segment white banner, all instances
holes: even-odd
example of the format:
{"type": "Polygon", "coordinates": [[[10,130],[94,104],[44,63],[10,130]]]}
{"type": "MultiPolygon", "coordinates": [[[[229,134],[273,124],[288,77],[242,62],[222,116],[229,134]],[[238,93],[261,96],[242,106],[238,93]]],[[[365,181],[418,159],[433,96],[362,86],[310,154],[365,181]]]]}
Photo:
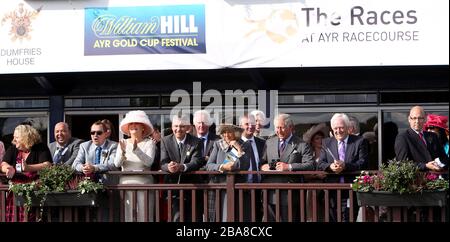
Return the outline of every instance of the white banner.
{"type": "Polygon", "coordinates": [[[203,0],[157,0],[38,1],[7,0],[1,2],[0,15],[0,74],[11,73],[29,73],[132,70],[195,69],[274,67],[372,66],[397,65],[449,65],[449,2],[445,0],[424,1],[414,0],[203,0]]]}

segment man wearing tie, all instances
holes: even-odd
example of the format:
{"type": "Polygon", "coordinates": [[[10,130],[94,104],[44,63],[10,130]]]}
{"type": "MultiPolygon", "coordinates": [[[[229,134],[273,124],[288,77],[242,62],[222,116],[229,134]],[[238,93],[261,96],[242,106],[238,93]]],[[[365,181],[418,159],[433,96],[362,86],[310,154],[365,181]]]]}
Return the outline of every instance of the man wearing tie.
{"type": "MultiPolygon", "coordinates": [[[[259,171],[265,144],[265,140],[254,136],[255,129],[256,125],[256,121],[254,115],[245,115],[240,118],[240,126],[243,130],[241,137],[241,139],[244,145],[248,146],[247,150],[251,153],[250,158],[250,164],[249,171],[259,171]]],[[[249,191],[245,191],[244,196],[244,221],[252,221],[251,219],[252,209],[255,208],[255,221],[260,222],[262,217],[261,194],[260,190],[255,190],[255,204],[256,205],[252,206],[251,201],[251,195],[249,191]]],[[[259,183],[261,179],[260,175],[256,174],[249,174],[247,178],[247,183],[259,183]]]]}
{"type": "MultiPolygon", "coordinates": [[[[186,183],[201,183],[201,178],[197,175],[183,175],[183,173],[199,170],[202,165],[202,161],[201,157],[202,151],[202,144],[201,140],[187,133],[187,129],[190,125],[189,119],[183,115],[182,117],[174,116],[172,118],[172,134],[162,138],[161,143],[161,169],[171,174],[165,176],[165,183],[179,184],[186,183]]],[[[173,222],[180,222],[183,214],[184,222],[191,221],[201,222],[203,209],[200,203],[195,204],[196,208],[196,215],[193,219],[191,210],[192,204],[191,190],[184,190],[184,200],[180,201],[180,196],[178,191],[172,191],[172,212],[171,216],[173,222]],[[181,214],[180,207],[180,202],[185,203],[184,204],[184,213],[181,214]]],[[[197,194],[201,194],[198,190],[197,194]]]]}
{"type": "MultiPolygon", "coordinates": [[[[356,175],[338,175],[341,173],[347,171],[356,171],[366,169],[368,164],[368,142],[361,136],[350,135],[349,132],[350,121],[347,115],[343,113],[335,113],[331,119],[330,123],[334,136],[323,140],[322,149],[318,164],[318,170],[326,171],[337,175],[328,175],[325,181],[331,183],[351,183],[356,175]]],[[[330,216],[332,221],[338,221],[336,211],[337,206],[336,195],[336,191],[333,191],[330,196],[331,203],[330,210],[330,216]]],[[[342,196],[341,206],[344,206],[344,221],[349,221],[349,215],[347,203],[348,193],[344,192],[342,196]]],[[[354,218],[356,218],[357,207],[354,210],[354,218]]],[[[353,204],[357,204],[355,199],[353,204]]]]}
{"type": "Polygon", "coordinates": [[[408,119],[410,128],[401,133],[396,137],[395,144],[396,160],[413,160],[417,165],[420,170],[424,171],[428,170],[435,171],[441,171],[444,165],[448,165],[448,159],[442,146],[436,134],[432,132],[423,131],[423,126],[425,122],[425,110],[420,106],[416,106],[411,108],[408,119]]]}
{"type": "Polygon", "coordinates": [[[55,141],[49,144],[50,151],[53,156],[53,164],[62,164],[66,165],[71,166],[76,157],[78,153],[79,147],[82,141],[81,139],[75,138],[71,136],[71,132],[67,123],[63,122],[60,122],[55,125],[54,129],[54,133],[55,141]]]}
{"type": "MultiPolygon", "coordinates": [[[[277,161],[274,168],[278,171],[296,171],[315,170],[313,157],[310,145],[304,142],[294,134],[294,124],[289,114],[280,114],[274,118],[275,131],[276,136],[269,138],[266,142],[261,163],[261,171],[270,171],[270,167],[268,163],[272,161],[277,161]]],[[[284,222],[288,221],[288,191],[283,189],[280,192],[280,204],[276,204],[276,194],[274,190],[269,190],[268,195],[268,221],[275,221],[277,216],[276,211],[276,205],[280,205],[280,220],[284,222]]],[[[297,183],[302,181],[302,177],[298,175],[267,175],[262,178],[262,183],[297,183]]],[[[297,190],[292,190],[292,204],[293,220],[298,221],[299,194],[297,190]]]]}
{"type": "MultiPolygon", "coordinates": [[[[209,113],[205,110],[199,110],[194,113],[193,118],[196,134],[197,138],[201,139],[202,147],[202,169],[206,169],[206,164],[212,151],[214,142],[220,139],[220,137],[214,133],[208,131],[213,123],[213,119],[211,118],[209,113]]],[[[212,222],[215,221],[215,191],[211,189],[208,193],[208,213],[206,216],[208,221],[212,222]]],[[[210,179],[208,175],[202,175],[203,183],[207,183],[210,179]]],[[[196,201],[202,204],[203,200],[200,196],[200,200],[196,201]]]]}
{"type": "MultiPolygon", "coordinates": [[[[84,174],[88,176],[92,176],[99,173],[105,172],[109,170],[116,170],[114,164],[114,160],[117,147],[117,142],[111,141],[107,139],[106,126],[100,121],[96,121],[91,127],[90,135],[92,140],[81,143],[78,154],[71,167],[78,172],[82,172],[84,174]]],[[[104,183],[106,181],[106,177],[101,177],[104,183]]],[[[95,176],[96,178],[100,179],[101,176],[95,176]]]]}
{"type": "MultiPolygon", "coordinates": [[[[90,132],[91,140],[81,143],[77,156],[72,164],[72,168],[78,172],[82,173],[86,176],[104,183],[105,184],[110,184],[114,185],[118,183],[118,176],[107,177],[107,175],[102,173],[111,170],[117,170],[114,164],[114,160],[117,148],[117,143],[106,138],[108,135],[106,131],[107,129],[106,125],[100,121],[98,121],[91,125],[90,132]]],[[[99,208],[102,215],[101,220],[105,222],[116,218],[109,218],[109,213],[110,205],[105,201],[101,201],[99,208]]],[[[118,206],[118,193],[113,193],[112,197],[108,198],[114,201],[112,210],[118,206]]],[[[95,210],[91,215],[94,220],[97,216],[94,214],[98,211],[95,210]]]]}
{"type": "Polygon", "coordinates": [[[211,118],[209,113],[205,110],[199,110],[195,112],[193,116],[193,120],[196,132],[197,138],[201,139],[203,147],[202,158],[203,156],[205,164],[209,157],[210,153],[211,153],[214,141],[215,141],[221,138],[220,137],[214,133],[208,131],[213,123],[213,121],[211,118]]]}

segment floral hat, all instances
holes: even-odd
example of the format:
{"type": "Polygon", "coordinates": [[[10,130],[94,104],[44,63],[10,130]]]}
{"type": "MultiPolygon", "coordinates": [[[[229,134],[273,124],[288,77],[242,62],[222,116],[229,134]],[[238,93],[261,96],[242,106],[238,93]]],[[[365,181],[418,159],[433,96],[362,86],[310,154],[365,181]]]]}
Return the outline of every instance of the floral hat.
{"type": "Polygon", "coordinates": [[[146,137],[150,135],[153,131],[153,127],[148,117],[145,112],[140,110],[135,110],[137,111],[131,111],[126,114],[125,118],[121,121],[120,128],[123,133],[129,136],[130,136],[129,128],[129,124],[134,123],[139,123],[143,125],[144,125],[144,132],[143,136],[146,137]]]}
{"type": "Polygon", "coordinates": [[[306,131],[303,135],[303,140],[308,143],[311,143],[311,140],[314,135],[319,132],[323,133],[324,137],[324,138],[328,137],[329,132],[329,128],[327,127],[325,123],[320,123],[318,124],[313,126],[306,131]]]}
{"type": "Polygon", "coordinates": [[[441,128],[445,130],[448,130],[448,124],[447,126],[448,118],[447,116],[436,115],[434,114],[428,114],[427,117],[427,121],[424,125],[423,129],[426,130],[430,127],[437,127],[441,128]]]}

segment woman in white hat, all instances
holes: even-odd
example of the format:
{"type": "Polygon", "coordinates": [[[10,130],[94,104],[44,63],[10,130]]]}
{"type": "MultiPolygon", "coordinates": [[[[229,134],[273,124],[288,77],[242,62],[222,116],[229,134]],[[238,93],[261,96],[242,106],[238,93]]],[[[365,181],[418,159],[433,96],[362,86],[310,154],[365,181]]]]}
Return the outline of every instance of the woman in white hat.
{"type": "MultiPolygon", "coordinates": [[[[114,163],[116,167],[121,167],[121,171],[149,171],[152,165],[155,161],[156,146],[155,141],[149,138],[153,131],[153,127],[148,117],[145,112],[139,110],[128,112],[120,124],[120,131],[131,138],[121,140],[119,143],[121,148],[117,150],[116,158],[114,163]]],[[[125,191],[125,221],[130,222],[135,221],[142,222],[145,218],[145,191],[137,191],[137,218],[133,218],[133,207],[135,203],[133,200],[133,191],[125,191]]],[[[120,184],[154,184],[154,178],[150,175],[122,175],[120,178],[120,184]]],[[[148,215],[149,221],[154,221],[154,191],[148,191],[148,215]]]]}

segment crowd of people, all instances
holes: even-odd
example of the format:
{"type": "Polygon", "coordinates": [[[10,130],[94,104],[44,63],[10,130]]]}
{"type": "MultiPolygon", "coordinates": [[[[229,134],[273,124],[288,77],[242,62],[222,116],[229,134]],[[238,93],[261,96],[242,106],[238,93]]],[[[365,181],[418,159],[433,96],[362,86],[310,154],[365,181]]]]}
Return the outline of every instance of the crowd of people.
{"type": "MultiPolygon", "coordinates": [[[[218,125],[218,132],[211,128],[215,124],[208,111],[200,110],[193,114],[193,129],[189,118],[184,116],[171,116],[171,134],[163,136],[154,128],[145,112],[137,110],[128,112],[120,124],[120,131],[128,137],[117,142],[111,140],[112,124],[106,120],[97,121],[90,126],[91,140],[85,141],[72,137],[69,125],[63,122],[57,123],[54,128],[55,141],[47,145],[42,143],[38,131],[30,125],[22,124],[15,128],[12,144],[6,151],[0,142],[1,172],[15,183],[24,183],[36,180],[38,171],[52,165],[67,165],[80,173],[107,184],[151,184],[160,182],[150,175],[121,175],[117,181],[104,174],[111,170],[133,171],[161,170],[167,172],[163,182],[171,184],[196,183],[225,183],[225,173],[232,171],[325,171],[327,175],[263,175],[256,173],[236,175],[235,183],[299,183],[304,182],[351,183],[355,177],[345,173],[368,169],[370,139],[360,134],[358,120],[343,113],[335,113],[330,120],[330,128],[324,123],[314,124],[301,138],[296,135],[294,123],[289,114],[277,114],[274,119],[274,134],[268,137],[261,135],[266,122],[264,113],[256,110],[239,118],[239,124],[222,123],[218,125]],[[220,175],[184,175],[189,172],[198,170],[219,171],[220,175]]],[[[426,116],[423,107],[417,106],[411,108],[408,118],[409,128],[396,136],[394,149],[397,160],[413,160],[421,170],[440,171],[448,167],[448,117],[431,114],[426,116]]],[[[195,193],[185,192],[182,199],[178,190],[171,193],[170,221],[180,221],[181,216],[186,221],[227,221],[227,194],[225,190],[220,191],[219,200],[221,211],[215,211],[216,195],[212,190],[208,194],[208,213],[204,214],[203,192],[197,189],[195,193]],[[185,209],[179,209],[182,202],[185,209]],[[194,206],[196,213],[191,213],[194,206]]],[[[155,221],[155,192],[138,191],[136,195],[127,191],[124,197],[124,221],[155,221]],[[133,204],[136,204],[137,218],[133,214],[133,204]]],[[[299,220],[299,191],[292,190],[292,206],[288,205],[288,190],[280,190],[279,197],[274,190],[269,190],[267,221],[275,221],[278,207],[280,221],[288,221],[290,208],[295,222],[299,220]]],[[[336,193],[330,192],[330,221],[338,221],[338,215],[345,221],[349,221],[348,194],[343,193],[338,202],[336,193]],[[337,209],[339,203],[343,208],[337,209]]],[[[262,221],[262,205],[261,194],[257,193],[253,204],[250,192],[244,191],[244,221],[252,221],[251,211],[256,211],[256,221],[262,221]]],[[[12,221],[15,210],[10,192],[7,198],[6,221],[12,221]]],[[[308,220],[311,220],[311,193],[307,193],[308,220]]],[[[23,211],[19,211],[19,221],[23,220],[23,211]]],[[[326,212],[321,209],[318,217],[323,217],[326,212]]],[[[319,193],[319,199],[324,200],[324,195],[319,193]]]]}

